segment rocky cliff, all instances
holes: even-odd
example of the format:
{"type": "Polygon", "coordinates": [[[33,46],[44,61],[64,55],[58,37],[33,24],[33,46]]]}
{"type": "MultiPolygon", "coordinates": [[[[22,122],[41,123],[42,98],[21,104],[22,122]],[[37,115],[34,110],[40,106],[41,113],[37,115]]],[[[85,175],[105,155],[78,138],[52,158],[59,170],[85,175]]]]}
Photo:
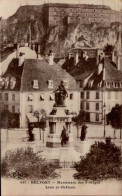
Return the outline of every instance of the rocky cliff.
{"type": "Polygon", "coordinates": [[[70,48],[83,47],[95,47],[100,48],[104,47],[107,43],[111,45],[116,46],[120,51],[121,33],[120,24],[118,23],[113,23],[108,27],[103,27],[96,23],[88,25],[74,25],[62,24],[62,26],[57,25],[53,27],[49,27],[45,26],[43,18],[43,6],[42,5],[38,6],[24,6],[20,7],[14,15],[8,18],[5,24],[5,25],[0,24],[2,40],[4,40],[4,43],[8,44],[9,43],[14,43],[22,41],[27,42],[31,39],[33,43],[35,42],[39,42],[41,46],[41,53],[48,53],[49,49],[53,49],[53,50],[56,54],[56,56],[65,56],[68,51],[70,48]]]}

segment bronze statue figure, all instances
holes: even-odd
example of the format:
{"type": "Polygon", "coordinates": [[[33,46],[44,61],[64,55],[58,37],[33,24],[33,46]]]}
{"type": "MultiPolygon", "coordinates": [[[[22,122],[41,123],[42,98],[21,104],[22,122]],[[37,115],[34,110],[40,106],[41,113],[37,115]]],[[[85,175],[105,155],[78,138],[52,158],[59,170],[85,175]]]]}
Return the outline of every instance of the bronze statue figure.
{"type": "Polygon", "coordinates": [[[65,101],[67,96],[68,98],[68,94],[65,88],[64,83],[62,80],[60,84],[54,92],[55,94],[55,105],[53,106],[65,106],[65,101]]]}

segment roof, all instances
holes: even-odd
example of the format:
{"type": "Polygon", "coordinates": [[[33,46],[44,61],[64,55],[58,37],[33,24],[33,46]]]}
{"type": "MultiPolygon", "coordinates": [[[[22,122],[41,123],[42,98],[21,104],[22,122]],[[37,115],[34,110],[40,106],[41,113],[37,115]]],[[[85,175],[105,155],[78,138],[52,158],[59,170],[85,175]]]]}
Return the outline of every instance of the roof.
{"type": "Polygon", "coordinates": [[[99,89],[102,87],[104,87],[104,89],[118,91],[118,90],[122,90],[122,89],[119,85],[118,88],[115,88],[113,85],[113,81],[116,85],[116,83],[122,83],[122,72],[116,68],[112,61],[108,58],[104,58],[104,66],[105,70],[104,71],[106,72],[101,71],[101,72],[98,76],[98,72],[97,68],[96,70],[93,74],[89,79],[86,87],[84,88],[87,89],[97,89],[95,88],[99,89]],[[109,89],[106,85],[106,83],[109,83],[110,85],[109,89]],[[99,85],[101,82],[101,87],[99,85]],[[92,82],[92,85],[89,84],[92,82]]]}
{"type": "MultiPolygon", "coordinates": [[[[8,77],[10,81],[10,78],[14,77],[15,79],[16,77],[16,84],[14,88],[15,89],[10,89],[10,84],[9,82],[8,88],[5,90],[9,90],[7,89],[12,90],[16,91],[20,90],[21,80],[22,73],[23,71],[23,66],[25,65],[19,66],[18,65],[18,60],[19,59],[16,58],[12,59],[12,60],[9,65],[7,70],[3,75],[2,77],[4,78],[8,77]]],[[[3,88],[4,90],[4,87],[3,88]]]]}
{"type": "Polygon", "coordinates": [[[24,67],[22,76],[21,81],[21,91],[47,91],[51,90],[49,89],[47,84],[49,80],[52,80],[53,82],[53,89],[54,89],[60,84],[61,80],[66,80],[68,83],[68,89],[71,90],[77,90],[78,88],[78,87],[74,78],[64,70],[58,65],[57,64],[51,65],[49,65],[47,61],[45,59],[41,60],[35,59],[26,59],[24,63],[24,67]],[[39,88],[37,89],[33,89],[32,82],[34,80],[38,80],[39,88]]]}
{"type": "Polygon", "coordinates": [[[48,4],[44,4],[50,7],[59,7],[70,8],[74,7],[74,8],[78,7],[76,8],[87,8],[88,9],[93,8],[96,9],[94,8],[99,9],[110,9],[108,10],[112,9],[110,7],[105,5],[101,5],[87,4],[73,4],[59,3],[46,3],[48,4]]]}
{"type": "Polygon", "coordinates": [[[66,69],[69,73],[71,75],[77,80],[82,80],[89,76],[89,75],[95,71],[97,66],[96,62],[96,58],[88,58],[88,60],[86,61],[83,59],[80,60],[77,64],[78,65],[74,65],[74,58],[69,58],[71,59],[67,59],[64,63],[62,67],[62,68],[66,69]]]}

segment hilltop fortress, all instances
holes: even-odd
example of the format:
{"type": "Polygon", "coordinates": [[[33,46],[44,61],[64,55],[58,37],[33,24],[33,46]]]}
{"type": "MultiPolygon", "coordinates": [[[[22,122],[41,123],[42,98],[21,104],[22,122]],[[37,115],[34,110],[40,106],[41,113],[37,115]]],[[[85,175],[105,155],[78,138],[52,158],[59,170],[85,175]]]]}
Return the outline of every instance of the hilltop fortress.
{"type": "Polygon", "coordinates": [[[121,12],[113,10],[108,6],[102,5],[95,5],[77,4],[67,4],[53,3],[43,4],[44,17],[44,21],[47,26],[52,26],[64,24],[84,24],[99,23],[101,27],[102,26],[109,26],[111,23],[116,22],[121,22],[122,20],[121,12]]]}

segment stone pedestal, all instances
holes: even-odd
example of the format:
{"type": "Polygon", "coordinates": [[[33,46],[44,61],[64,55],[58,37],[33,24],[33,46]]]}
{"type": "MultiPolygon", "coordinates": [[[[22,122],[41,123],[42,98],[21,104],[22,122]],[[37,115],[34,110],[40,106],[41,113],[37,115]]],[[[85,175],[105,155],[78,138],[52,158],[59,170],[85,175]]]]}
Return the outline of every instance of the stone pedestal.
{"type": "Polygon", "coordinates": [[[61,138],[60,138],[63,127],[64,125],[66,129],[69,136],[68,146],[72,146],[73,144],[73,136],[71,132],[71,128],[72,116],[74,115],[71,115],[67,114],[67,107],[61,106],[63,107],[53,107],[53,109],[51,113],[48,117],[49,121],[49,133],[47,137],[46,146],[47,147],[53,148],[57,148],[61,147],[61,138]]]}

